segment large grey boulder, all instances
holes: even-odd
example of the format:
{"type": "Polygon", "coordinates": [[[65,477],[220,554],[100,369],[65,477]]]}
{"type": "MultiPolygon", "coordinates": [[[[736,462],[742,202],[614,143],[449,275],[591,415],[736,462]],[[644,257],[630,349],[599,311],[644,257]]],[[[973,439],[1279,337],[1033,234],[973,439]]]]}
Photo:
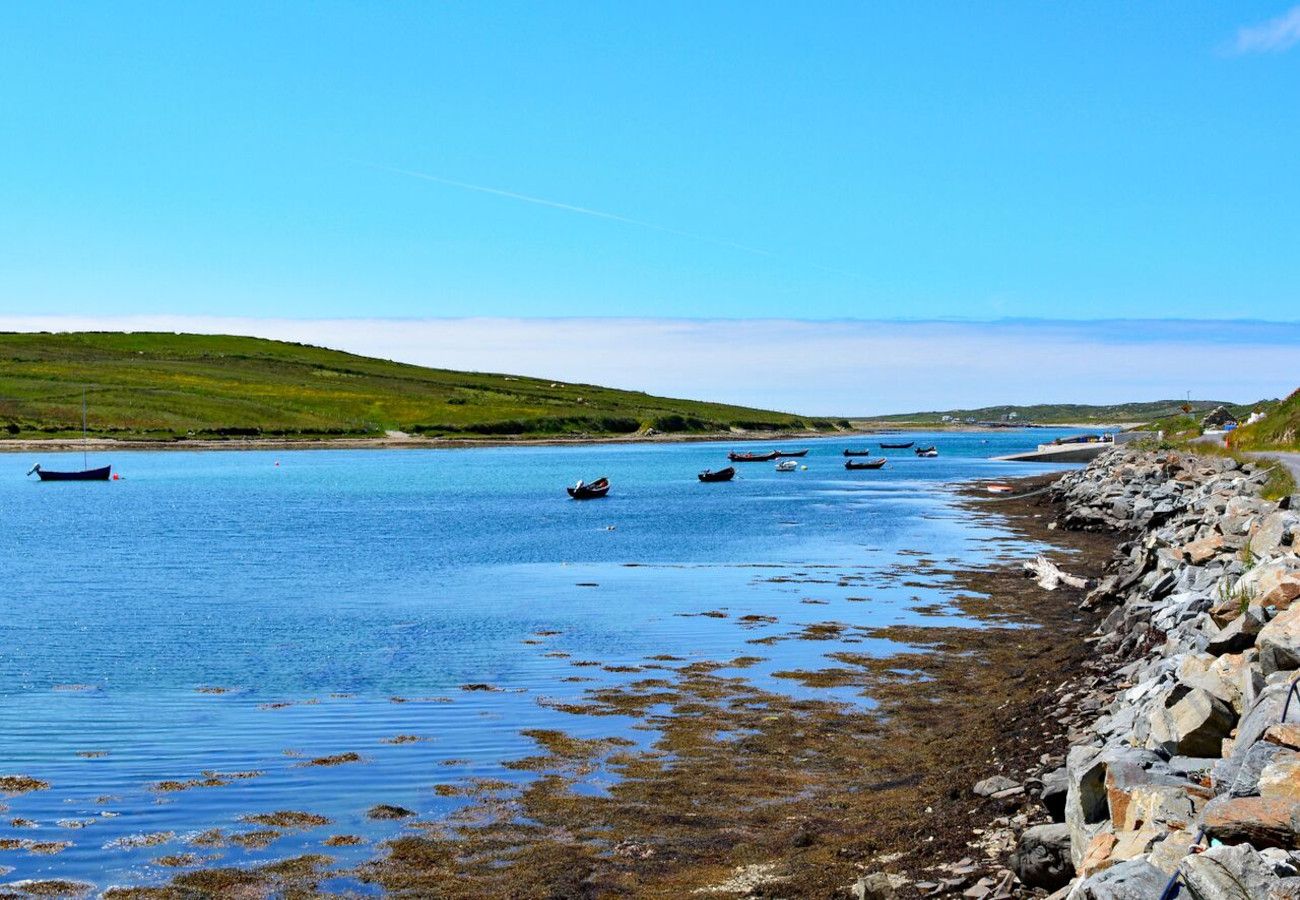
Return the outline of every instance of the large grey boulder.
{"type": "Polygon", "coordinates": [[[1053,891],[1067,884],[1074,876],[1075,868],[1071,858],[1070,827],[1062,823],[1036,826],[1027,829],[1021,834],[1016,851],[1011,856],[1011,867],[1021,882],[1028,886],[1053,891]]]}
{"type": "Polygon", "coordinates": [[[1249,546],[1253,555],[1258,558],[1266,558],[1275,554],[1292,543],[1294,533],[1300,529],[1300,516],[1293,511],[1279,510],[1267,515],[1260,519],[1252,530],[1249,546]]]}
{"type": "Polygon", "coordinates": [[[1280,881],[1270,866],[1252,846],[1242,844],[1234,846],[1216,846],[1186,858],[1182,865],[1183,882],[1189,895],[1196,900],[1258,900],[1267,896],[1270,889],[1280,881]]]}
{"type": "Polygon", "coordinates": [[[1138,858],[1120,863],[1088,878],[1079,884],[1071,894],[1072,900],[1157,900],[1164,888],[1169,877],[1145,860],[1138,858]]]}
{"type": "Polygon", "coordinates": [[[1228,735],[1236,720],[1235,713],[1228,704],[1203,689],[1180,685],[1167,693],[1163,703],[1156,706],[1151,713],[1148,746],[1167,756],[1218,756],[1221,752],[1223,739],[1228,735]]]}
{"type": "Polygon", "coordinates": [[[1041,794],[1041,801],[1051,816],[1054,822],[1061,823],[1065,822],[1065,809],[1069,786],[1069,779],[1068,770],[1063,767],[1046,773],[1042,777],[1043,786],[1041,794]]]}
{"type": "Polygon", "coordinates": [[[1260,662],[1262,673],[1266,676],[1278,671],[1287,671],[1300,668],[1300,605],[1293,605],[1281,612],[1260,631],[1256,641],[1260,654],[1260,662]]]}
{"type": "Polygon", "coordinates": [[[1228,653],[1238,653],[1254,645],[1260,632],[1266,625],[1265,613],[1262,607],[1252,604],[1226,625],[1210,636],[1207,652],[1216,656],[1228,653]]]}
{"type": "Polygon", "coordinates": [[[1284,754],[1295,753],[1276,744],[1264,741],[1257,741],[1242,752],[1220,761],[1215,767],[1211,776],[1211,783],[1216,794],[1228,794],[1232,796],[1254,796],[1260,794],[1260,777],[1267,766],[1276,758],[1284,754]]]}
{"type": "Polygon", "coordinates": [[[1114,752],[1086,746],[1075,746],[1070,749],[1067,758],[1068,791],[1065,809],[1065,821],[1070,830],[1072,862],[1076,868],[1081,862],[1086,848],[1094,836],[1109,827],[1109,808],[1105,784],[1105,778],[1109,754],[1114,752]]]}

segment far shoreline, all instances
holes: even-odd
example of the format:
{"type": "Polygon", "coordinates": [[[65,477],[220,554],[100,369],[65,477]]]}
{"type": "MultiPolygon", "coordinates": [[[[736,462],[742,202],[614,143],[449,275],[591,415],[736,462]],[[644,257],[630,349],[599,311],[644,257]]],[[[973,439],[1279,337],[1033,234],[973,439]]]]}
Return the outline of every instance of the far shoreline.
{"type": "Polygon", "coordinates": [[[393,434],[381,437],[185,439],[170,440],[99,438],[0,438],[0,453],[70,452],[88,450],[100,452],[135,451],[278,451],[344,449],[460,449],[520,446],[566,446],[724,442],[765,442],[837,438],[851,440],[913,432],[974,433],[1052,429],[1120,429],[1125,425],[1094,425],[1069,423],[1007,428],[967,425],[960,426],[923,423],[879,423],[880,427],[834,432],[799,431],[781,432],[723,432],[647,435],[642,433],[605,436],[574,435],[537,438],[433,438],[393,434]]]}

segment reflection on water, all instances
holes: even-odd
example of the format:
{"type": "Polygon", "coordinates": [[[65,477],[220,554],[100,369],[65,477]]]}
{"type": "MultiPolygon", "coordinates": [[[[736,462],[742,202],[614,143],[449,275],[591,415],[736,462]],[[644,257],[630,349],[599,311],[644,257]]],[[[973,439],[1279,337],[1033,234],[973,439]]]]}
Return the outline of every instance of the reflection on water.
{"type": "Polygon", "coordinates": [[[840,441],[814,440],[803,470],[778,474],[770,463],[741,465],[733,483],[700,484],[694,473],[723,463],[726,445],[530,447],[449,451],[341,451],[115,454],[122,481],[48,486],[22,480],[27,458],[0,457],[0,749],[0,774],[32,776],[50,787],[0,799],[0,869],[9,878],[82,878],[102,885],[166,880],[175,870],[160,864],[241,864],[322,849],[342,861],[365,858],[372,842],[401,831],[404,814],[366,814],[379,803],[435,818],[465,802],[452,787],[474,777],[517,781],[529,775],[501,763],[537,751],[524,729],[559,728],[581,737],[620,735],[643,746],[654,737],[613,716],[595,722],[553,708],[597,688],[691,661],[760,657],[743,674],[771,691],[829,693],[770,676],[775,670],[818,667],[836,649],[887,653],[889,644],[865,638],[854,627],[954,620],[942,575],[924,571],[1021,549],[993,525],[957,513],[943,485],[961,479],[1042,471],[986,461],[985,456],[1027,448],[1062,431],[920,436],[944,455],[925,461],[898,450],[880,472],[845,472],[840,441]],[[614,482],[609,499],[568,501],[563,485],[601,474],[614,482]],[[264,818],[287,809],[322,818],[264,818]]]}

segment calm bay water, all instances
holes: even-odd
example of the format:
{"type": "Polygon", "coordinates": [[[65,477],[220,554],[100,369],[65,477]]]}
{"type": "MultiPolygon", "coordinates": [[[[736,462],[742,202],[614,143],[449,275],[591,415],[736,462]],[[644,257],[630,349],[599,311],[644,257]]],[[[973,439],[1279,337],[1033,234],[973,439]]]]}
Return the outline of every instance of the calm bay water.
{"type": "MultiPolygon", "coordinates": [[[[1038,430],[914,436],[941,449],[938,460],[877,449],[877,439],[808,441],[807,470],[777,474],[771,464],[742,464],[732,484],[699,484],[695,472],[725,466],[726,444],[490,448],[450,451],[143,452],[107,456],[123,479],[105,484],[42,484],[20,478],[33,459],[0,455],[0,773],[43,778],[51,789],[0,799],[0,838],[72,844],[58,854],[0,850],[4,879],[64,877],[106,885],[163,881],[173,873],[150,860],[196,849],[187,842],[203,829],[251,830],[238,817],[283,808],[328,815],[332,826],[287,835],[264,850],[224,849],[210,864],[245,864],[315,850],[330,833],[381,839],[402,827],[364,817],[374,803],[400,804],[428,818],[452,811],[459,800],[435,794],[434,785],[471,777],[522,778],[500,764],[536,749],[521,728],[559,728],[585,737],[623,733],[644,745],[651,737],[609,716],[597,721],[548,709],[538,699],[580,698],[583,690],[639,676],[605,670],[666,653],[692,660],[767,656],[746,675],[788,694],[805,690],[768,674],[779,669],[822,667],[841,641],[787,641],[756,651],[749,639],[831,619],[859,626],[956,620],[921,615],[913,608],[951,599],[941,580],[925,591],[888,575],[920,550],[941,565],[1030,552],[991,521],[956,509],[950,488],[955,481],[1043,472],[1045,468],[989,462],[987,456],[1026,449],[1067,431],[1038,430]],[[582,503],[567,500],[562,485],[600,474],[614,481],[609,499],[582,503]],[[845,472],[840,450],[863,445],[892,459],[880,472],[845,472]],[[263,774],[221,786],[159,792],[155,784],[252,770],[263,774]],[[305,759],[351,752],[363,761],[332,767],[303,766],[305,759]],[[773,615],[781,622],[758,629],[737,627],[739,614],[773,615]],[[146,848],[121,845],[134,836],[172,832],[146,848]],[[421,741],[385,743],[401,734],[421,741]]],[[[327,851],[345,862],[374,852],[362,846],[327,851]]],[[[854,638],[856,651],[890,652],[892,644],[854,638]]]]}

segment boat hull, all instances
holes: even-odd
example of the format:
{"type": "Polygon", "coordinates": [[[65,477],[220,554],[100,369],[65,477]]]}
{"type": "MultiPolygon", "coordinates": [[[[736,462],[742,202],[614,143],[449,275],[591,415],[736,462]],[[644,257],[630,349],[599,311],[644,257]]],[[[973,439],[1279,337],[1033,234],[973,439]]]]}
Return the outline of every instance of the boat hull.
{"type": "Polygon", "coordinates": [[[885,443],[883,442],[879,444],[881,449],[909,449],[913,447],[915,442],[897,443],[885,443]]]}
{"type": "Polygon", "coordinates": [[[111,465],[99,468],[77,471],[48,471],[40,468],[36,473],[41,481],[106,481],[110,479],[111,471],[111,465]]]}
{"type": "Polygon", "coordinates": [[[781,450],[775,451],[777,456],[780,458],[798,458],[805,457],[809,451],[807,448],[794,451],[785,451],[781,450]]]}
{"type": "Polygon", "coordinates": [[[884,458],[880,458],[875,460],[860,462],[855,462],[851,460],[845,462],[845,470],[873,470],[882,468],[888,461],[884,458]]]}
{"type": "Polygon", "coordinates": [[[611,487],[608,478],[602,477],[590,483],[585,483],[565,488],[571,499],[578,500],[599,499],[605,497],[611,487]]]}
{"type": "Polygon", "coordinates": [[[735,474],[735,467],[729,467],[716,471],[707,470],[698,474],[699,481],[709,483],[731,481],[735,474]]]}
{"type": "Polygon", "coordinates": [[[778,458],[778,454],[774,451],[766,454],[744,454],[732,452],[728,455],[728,459],[733,462],[767,462],[772,461],[778,458]]]}

